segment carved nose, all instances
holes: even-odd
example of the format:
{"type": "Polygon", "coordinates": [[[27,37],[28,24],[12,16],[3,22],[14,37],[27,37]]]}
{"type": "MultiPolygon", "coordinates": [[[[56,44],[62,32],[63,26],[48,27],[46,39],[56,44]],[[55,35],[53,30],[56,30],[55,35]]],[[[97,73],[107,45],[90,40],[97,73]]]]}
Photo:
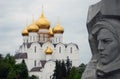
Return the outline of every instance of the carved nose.
{"type": "Polygon", "coordinates": [[[103,46],[102,42],[99,42],[98,47],[99,52],[102,52],[104,50],[104,46],[103,46]]]}

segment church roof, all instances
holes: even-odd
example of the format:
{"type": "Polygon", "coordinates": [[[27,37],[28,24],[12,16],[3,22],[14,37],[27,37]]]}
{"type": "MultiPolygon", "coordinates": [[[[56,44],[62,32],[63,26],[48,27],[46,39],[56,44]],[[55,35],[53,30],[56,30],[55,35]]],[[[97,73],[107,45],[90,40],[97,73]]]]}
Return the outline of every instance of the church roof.
{"type": "Polygon", "coordinates": [[[27,53],[18,53],[17,54],[16,53],[14,57],[16,58],[14,59],[26,59],[27,57],[27,53]]]}
{"type": "Polygon", "coordinates": [[[75,45],[77,49],[79,49],[78,45],[74,43],[71,43],[67,44],[67,46],[71,44],[71,45],[75,45]]]}
{"type": "Polygon", "coordinates": [[[35,67],[31,69],[30,72],[40,71],[42,68],[43,67],[35,67]]]}
{"type": "Polygon", "coordinates": [[[31,48],[30,47],[32,43],[28,43],[27,46],[27,48],[31,48]]]}
{"type": "Polygon", "coordinates": [[[41,60],[41,64],[43,68],[46,62],[46,60],[41,60]]]}

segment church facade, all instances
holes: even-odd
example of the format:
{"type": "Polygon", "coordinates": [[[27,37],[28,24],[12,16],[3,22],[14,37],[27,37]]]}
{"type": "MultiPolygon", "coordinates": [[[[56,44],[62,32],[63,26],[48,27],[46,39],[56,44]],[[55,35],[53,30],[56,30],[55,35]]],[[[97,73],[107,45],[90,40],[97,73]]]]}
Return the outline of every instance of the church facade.
{"type": "Polygon", "coordinates": [[[63,42],[63,40],[64,28],[60,25],[59,21],[55,26],[56,27],[51,28],[50,23],[45,16],[43,12],[42,12],[40,16],[36,22],[33,20],[31,24],[25,27],[23,31],[22,32],[23,39],[23,43],[19,48],[15,55],[16,63],[21,63],[23,59],[24,59],[27,66],[28,70],[30,76],[34,75],[38,77],[40,79],[52,79],[52,74],[54,73],[55,65],[55,60],[66,61],[68,57],[72,63],[72,66],[78,67],[80,63],[79,56],[80,56],[79,52],[79,48],[77,44],[73,43],[71,43],[67,44],[63,42]]]}

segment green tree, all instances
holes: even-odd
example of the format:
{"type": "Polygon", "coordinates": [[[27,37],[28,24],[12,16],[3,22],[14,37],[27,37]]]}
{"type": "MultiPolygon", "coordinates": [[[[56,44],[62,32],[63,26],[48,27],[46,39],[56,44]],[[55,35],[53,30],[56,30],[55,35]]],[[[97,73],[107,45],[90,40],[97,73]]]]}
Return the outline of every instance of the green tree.
{"type": "Polygon", "coordinates": [[[5,79],[7,76],[9,72],[9,65],[6,63],[2,61],[1,60],[0,67],[0,79],[5,79]]]}
{"type": "Polygon", "coordinates": [[[32,76],[28,78],[30,79],[38,79],[36,76],[32,75],[32,76]]]}
{"type": "Polygon", "coordinates": [[[84,73],[84,71],[86,67],[86,65],[82,63],[78,68],[78,70],[81,78],[83,71],[84,73]]]}
{"type": "Polygon", "coordinates": [[[62,62],[60,61],[56,61],[56,64],[54,72],[53,77],[52,79],[63,79],[67,78],[67,77],[70,73],[70,72],[72,65],[69,59],[69,57],[66,62],[66,64],[63,60],[62,62]]]}
{"type": "Polygon", "coordinates": [[[67,74],[66,66],[64,61],[62,61],[61,68],[63,79],[66,78],[67,74]]]}
{"type": "MultiPolygon", "coordinates": [[[[28,76],[28,72],[27,67],[24,60],[23,59],[22,63],[19,64],[15,64],[15,60],[14,56],[12,56],[9,54],[8,54],[4,57],[2,57],[1,53],[0,56],[0,79],[28,79],[32,77],[30,77],[28,76]]],[[[33,79],[37,79],[38,78],[33,78],[32,76],[33,79]]]]}
{"type": "Polygon", "coordinates": [[[28,72],[27,67],[24,60],[22,60],[21,66],[21,70],[20,75],[22,79],[26,79],[28,76],[28,72]]]}
{"type": "Polygon", "coordinates": [[[72,68],[72,64],[69,58],[70,57],[67,57],[66,66],[66,70],[67,78],[69,76],[71,68],[72,68]]]}
{"type": "Polygon", "coordinates": [[[14,56],[12,56],[9,54],[7,54],[4,59],[4,62],[10,65],[10,66],[14,66],[15,64],[15,60],[14,56]]]}
{"type": "Polygon", "coordinates": [[[76,67],[72,67],[72,70],[71,68],[70,73],[67,79],[80,79],[80,75],[76,67]]]}

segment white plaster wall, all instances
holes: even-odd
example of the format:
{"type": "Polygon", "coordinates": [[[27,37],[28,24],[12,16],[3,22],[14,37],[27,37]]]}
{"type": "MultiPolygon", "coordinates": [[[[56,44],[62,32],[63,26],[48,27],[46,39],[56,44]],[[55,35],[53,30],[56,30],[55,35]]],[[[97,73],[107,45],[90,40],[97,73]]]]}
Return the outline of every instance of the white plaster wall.
{"type": "Polygon", "coordinates": [[[52,59],[52,55],[51,54],[47,54],[46,57],[46,61],[48,61],[52,59]]]}
{"type": "MultiPolygon", "coordinates": [[[[52,55],[53,55],[54,52],[54,48],[53,44],[49,43],[51,42],[48,42],[44,43],[42,47],[43,51],[44,55],[45,54],[45,50],[46,50],[49,45],[53,51],[52,55]]],[[[53,56],[52,57],[51,55],[51,59],[53,59],[53,56]]]]}
{"type": "Polygon", "coordinates": [[[71,43],[72,44],[68,44],[67,49],[67,57],[68,55],[71,61],[72,59],[72,65],[78,67],[80,63],[79,60],[80,62],[79,58],[80,60],[79,56],[80,57],[79,49],[77,49],[76,45],[75,45],[71,43]],[[71,47],[72,49],[72,54],[70,51],[71,47]]]}
{"type": "Polygon", "coordinates": [[[54,34],[54,43],[61,43],[59,42],[63,43],[63,34],[54,34]]]}
{"type": "Polygon", "coordinates": [[[19,50],[18,52],[22,52],[22,45],[21,47],[20,45],[19,50]]]}
{"type": "Polygon", "coordinates": [[[22,61],[22,59],[16,59],[16,64],[20,64],[22,61]]]}
{"type": "Polygon", "coordinates": [[[53,61],[48,61],[45,65],[44,69],[43,70],[43,79],[50,79],[50,75],[51,77],[54,72],[55,66],[55,62],[53,61]]]}
{"type": "Polygon", "coordinates": [[[23,43],[28,43],[28,36],[23,36],[23,43]]]}
{"type": "MultiPolygon", "coordinates": [[[[68,44],[67,48],[64,47],[66,46],[62,43],[58,43],[55,48],[54,46],[52,46],[54,45],[49,42],[45,42],[42,46],[42,48],[39,43],[35,42],[37,43],[32,43],[29,49],[28,50],[26,45],[25,48],[23,44],[21,49],[22,53],[23,51],[27,51],[28,57],[27,61],[26,59],[25,61],[27,65],[29,72],[34,66],[35,68],[34,63],[34,61],[36,61],[36,65],[37,67],[41,67],[41,63],[40,60],[46,60],[46,56],[47,58],[47,60],[51,58],[53,60],[57,60],[55,59],[60,60],[66,60],[68,56],[72,62],[72,65],[76,67],[78,67],[80,63],[79,56],[80,58],[79,49],[77,49],[76,45],[72,43],[68,44]],[[52,55],[47,57],[45,53],[45,51],[48,45],[49,46],[50,46],[53,51],[52,55]],[[59,47],[61,47],[61,53],[59,53],[59,47]],[[70,53],[70,49],[72,46],[72,53],[70,53]],[[36,54],[34,50],[35,49],[35,45],[36,47],[36,54]]],[[[49,79],[50,75],[53,74],[53,71],[55,67],[55,62],[51,61],[48,61],[45,65],[43,71],[44,72],[30,72],[30,75],[34,75],[39,76],[39,79],[49,79]]],[[[56,37],[59,38],[59,36],[61,40],[59,41],[63,40],[62,38],[62,34],[56,34],[55,38],[56,37]]],[[[21,59],[17,60],[16,59],[16,63],[19,63],[23,60],[21,59]]],[[[47,33],[48,31],[49,30],[44,29],[44,33],[45,31],[46,30],[47,33]]],[[[34,35],[34,33],[31,33],[31,35],[34,35]]],[[[39,30],[41,33],[42,31],[41,29],[41,31],[39,30]]]]}
{"type": "Polygon", "coordinates": [[[28,67],[30,71],[34,66],[34,62],[36,61],[36,66],[39,66],[37,67],[42,66],[40,64],[40,60],[45,60],[45,52],[44,54],[42,48],[39,43],[32,43],[31,47],[28,49],[28,67]],[[34,49],[35,51],[35,45],[36,47],[36,53],[35,53],[34,49]]]}
{"type": "Polygon", "coordinates": [[[33,42],[37,42],[38,40],[38,34],[35,32],[30,32],[29,34],[28,41],[29,43],[33,42]]]}
{"type": "Polygon", "coordinates": [[[66,57],[65,48],[64,44],[60,43],[58,45],[57,43],[55,50],[56,48],[54,55],[54,59],[61,60],[65,59],[66,57]],[[61,46],[61,54],[59,50],[59,49],[61,46]]]}
{"type": "Polygon", "coordinates": [[[51,37],[50,40],[53,44],[54,42],[54,37],[51,37]]]}
{"type": "MultiPolygon", "coordinates": [[[[16,59],[15,62],[16,60],[16,64],[18,64],[22,63],[22,61],[23,59],[16,59]]],[[[27,60],[29,59],[24,59],[26,64],[28,67],[27,63],[28,65],[28,61],[27,60]]]]}
{"type": "Polygon", "coordinates": [[[27,52],[27,44],[22,44],[20,50],[21,53],[23,53],[27,52]]]}
{"type": "Polygon", "coordinates": [[[39,35],[39,42],[40,42],[44,43],[48,41],[48,38],[45,38],[44,37],[45,34],[45,37],[48,37],[49,29],[40,29],[38,33],[39,35]]]}
{"type": "Polygon", "coordinates": [[[41,47],[39,43],[32,43],[30,48],[28,50],[28,54],[29,54],[28,58],[32,59],[36,59],[45,60],[45,53],[43,52],[43,48],[41,47]],[[35,46],[36,48],[36,53],[35,50],[35,46]]]}

